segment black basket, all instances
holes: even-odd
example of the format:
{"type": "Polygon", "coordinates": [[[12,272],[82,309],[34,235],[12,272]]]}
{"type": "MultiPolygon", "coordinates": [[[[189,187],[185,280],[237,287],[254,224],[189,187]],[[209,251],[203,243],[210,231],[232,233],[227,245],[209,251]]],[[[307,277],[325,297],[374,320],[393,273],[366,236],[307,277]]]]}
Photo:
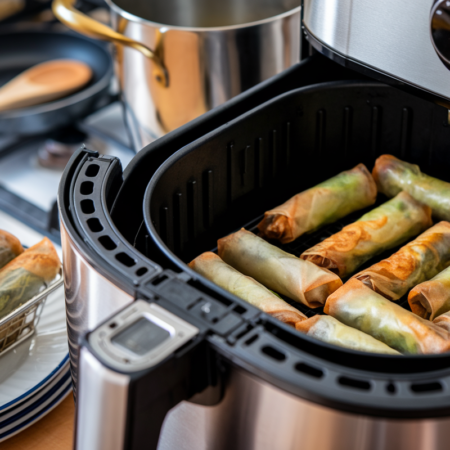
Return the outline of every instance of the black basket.
{"type": "MultiPolygon", "coordinates": [[[[357,81],[323,83],[283,93],[289,73],[232,101],[220,111],[213,111],[142,150],[125,171],[123,180],[116,160],[84,151],[75,155],[64,175],[60,200],[65,223],[72,223],[80,238],[77,243],[90,258],[92,265],[102,274],[136,297],[154,301],[204,330],[206,338],[221,365],[236,364],[286,391],[318,403],[351,412],[398,418],[446,416],[450,411],[450,355],[395,356],[363,353],[330,345],[304,335],[221,289],[189,269],[186,263],[201,253],[215,248],[217,239],[243,226],[251,229],[267,209],[283,202],[291,196],[361,162],[371,169],[377,156],[388,153],[420,165],[424,172],[448,180],[450,132],[446,109],[382,84],[357,81]],[[100,166],[95,177],[86,172],[92,164],[100,166]],[[270,97],[270,91],[281,95],[258,106],[258,98],[263,101],[270,97]],[[87,181],[93,185],[86,192],[82,186],[87,181]],[[93,200],[86,209],[85,199],[93,200]]],[[[304,246],[312,245],[326,233],[332,233],[365,212],[361,211],[314,234],[305,236],[285,248],[298,255],[304,246]]]]}

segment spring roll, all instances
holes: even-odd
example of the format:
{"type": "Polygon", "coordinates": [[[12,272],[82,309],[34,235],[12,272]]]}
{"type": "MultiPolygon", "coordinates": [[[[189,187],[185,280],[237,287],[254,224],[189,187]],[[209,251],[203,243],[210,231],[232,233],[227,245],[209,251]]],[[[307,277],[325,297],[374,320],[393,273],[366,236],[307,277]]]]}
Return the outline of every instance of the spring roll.
{"type": "Polygon", "coordinates": [[[323,306],[327,297],[342,285],[340,278],[335,274],[308,261],[304,261],[267,242],[263,239],[248,231],[242,229],[218,241],[218,254],[224,261],[240,272],[255,279],[266,287],[312,308],[323,306]]]}
{"type": "Polygon", "coordinates": [[[402,161],[391,155],[382,155],[376,161],[373,171],[373,177],[377,185],[378,190],[389,197],[393,197],[403,190],[407,192],[418,201],[431,207],[434,216],[440,220],[445,220],[450,221],[450,183],[435,178],[422,173],[419,166],[402,161]]]}
{"type": "Polygon", "coordinates": [[[375,183],[370,173],[362,163],[350,170],[345,171],[307,190],[296,195],[283,204],[265,213],[263,220],[259,223],[258,228],[263,237],[278,240],[282,243],[289,243],[305,233],[316,229],[323,225],[333,222],[350,213],[371,205],[375,202],[377,192],[375,183]]]}
{"type": "Polygon", "coordinates": [[[374,338],[354,328],[348,326],[340,322],[333,317],[326,315],[317,315],[298,323],[296,327],[297,330],[310,336],[325,342],[354,350],[376,353],[395,354],[399,355],[400,353],[374,338]]]}
{"type": "Polygon", "coordinates": [[[445,330],[450,333],[450,311],[436,317],[433,321],[433,324],[437,325],[445,330]]]}
{"type": "Polygon", "coordinates": [[[32,298],[48,285],[55,278],[60,269],[61,265],[59,258],[53,245],[48,238],[44,238],[42,241],[26,250],[0,270],[0,318],[8,314],[32,298]]]}
{"type": "Polygon", "coordinates": [[[450,311],[450,267],[447,268],[428,281],[426,281],[418,285],[411,290],[408,296],[408,301],[412,311],[419,316],[432,321],[438,316],[450,311]]]}
{"type": "Polygon", "coordinates": [[[377,263],[355,275],[356,278],[378,293],[390,300],[397,300],[407,293],[413,287],[433,277],[446,268],[450,263],[450,223],[443,221],[430,228],[414,240],[410,242],[388,258],[377,263]]]}
{"type": "Polygon", "coordinates": [[[4,266],[14,258],[22,253],[24,250],[20,242],[16,237],[4,230],[0,230],[0,269],[4,266]]]}
{"type": "Polygon", "coordinates": [[[297,323],[306,319],[306,316],[277,296],[253,279],[242,274],[224,262],[220,257],[210,251],[202,254],[188,264],[195,271],[224,289],[256,307],[287,324],[295,327],[297,323]]]}
{"type": "Polygon", "coordinates": [[[450,351],[450,334],[442,328],[422,318],[381,296],[356,279],[352,278],[328,298],[323,311],[345,324],[368,334],[392,348],[402,353],[409,354],[418,354],[441,353],[450,351]]]}
{"type": "Polygon", "coordinates": [[[355,272],[358,267],[371,258],[414,237],[432,225],[430,208],[418,202],[405,192],[402,192],[392,199],[364,215],[357,221],[345,227],[339,232],[333,235],[304,252],[301,256],[302,259],[310,261],[317,265],[328,269],[336,273],[342,278],[346,277],[355,272]]]}

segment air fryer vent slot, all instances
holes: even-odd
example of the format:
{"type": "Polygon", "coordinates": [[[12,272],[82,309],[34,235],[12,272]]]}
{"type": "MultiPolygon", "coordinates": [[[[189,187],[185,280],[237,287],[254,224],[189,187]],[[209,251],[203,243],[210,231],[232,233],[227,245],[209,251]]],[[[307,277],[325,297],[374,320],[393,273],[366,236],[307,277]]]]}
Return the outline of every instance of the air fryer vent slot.
{"type": "Polygon", "coordinates": [[[82,200],[80,203],[81,209],[84,214],[92,214],[96,211],[95,210],[94,202],[91,200],[85,199],[87,200],[82,200]]]}
{"type": "Polygon", "coordinates": [[[258,338],[259,336],[258,334],[254,334],[254,335],[247,339],[244,343],[244,345],[249,346],[253,344],[258,338]]]}
{"type": "Polygon", "coordinates": [[[117,232],[109,214],[112,202],[116,195],[122,183],[122,168],[119,160],[114,158],[96,158],[87,150],[80,150],[80,156],[84,159],[71,190],[71,209],[78,220],[77,225],[80,233],[94,250],[96,257],[102,258],[106,263],[114,266],[116,270],[127,276],[136,282],[136,278],[145,275],[151,278],[161,272],[161,268],[151,261],[146,259],[140,254],[117,232]]]}
{"type": "Polygon", "coordinates": [[[412,112],[410,108],[404,107],[402,111],[401,132],[400,155],[401,159],[407,158],[407,153],[409,149],[410,143],[411,130],[410,129],[412,121],[412,112]]]}
{"type": "Polygon", "coordinates": [[[371,133],[371,141],[370,145],[372,158],[376,158],[378,155],[379,141],[381,125],[381,108],[378,106],[373,106],[372,109],[371,133]]]}
{"type": "Polygon", "coordinates": [[[94,185],[94,183],[89,181],[85,181],[87,182],[83,182],[80,187],[80,193],[83,195],[89,195],[93,193],[94,185]]]}
{"type": "Polygon", "coordinates": [[[326,112],[323,108],[317,112],[316,125],[316,150],[319,155],[322,155],[324,150],[326,131],[326,112]]]}
{"type": "Polygon", "coordinates": [[[124,252],[120,252],[122,253],[118,253],[115,257],[116,259],[127,267],[133,267],[135,264],[136,266],[136,261],[127,254],[124,252]]]}
{"type": "Polygon", "coordinates": [[[265,345],[261,350],[264,354],[275,360],[280,362],[285,360],[286,359],[286,355],[280,351],[269,345],[265,345]]]}
{"type": "Polygon", "coordinates": [[[247,310],[247,309],[239,305],[236,305],[233,310],[239,314],[244,314],[247,310]]]}
{"type": "Polygon", "coordinates": [[[85,173],[87,177],[96,177],[99,172],[100,168],[100,166],[96,164],[89,164],[87,168],[85,173]]]}
{"type": "Polygon", "coordinates": [[[104,228],[103,227],[99,219],[95,218],[92,218],[87,220],[87,224],[91,231],[95,233],[103,231],[104,228]]]}
{"type": "Polygon", "coordinates": [[[117,247],[116,243],[108,236],[106,235],[99,237],[98,241],[99,241],[102,246],[107,250],[110,251],[116,249],[117,247]]]}
{"type": "Polygon", "coordinates": [[[364,390],[367,391],[371,389],[371,385],[369,381],[361,380],[344,376],[342,376],[338,378],[338,383],[342,386],[360,390],[364,390]]]}
{"type": "Polygon", "coordinates": [[[146,267],[142,267],[138,269],[137,269],[135,273],[138,277],[140,277],[144,275],[148,272],[148,269],[146,267]]]}
{"type": "Polygon", "coordinates": [[[411,385],[411,390],[415,393],[420,394],[422,393],[439,392],[443,390],[443,387],[441,383],[437,381],[433,382],[423,383],[416,383],[411,385]]]}
{"type": "Polygon", "coordinates": [[[343,116],[343,156],[346,157],[350,155],[351,149],[352,124],[353,114],[353,109],[349,106],[344,107],[343,116]]]}
{"type": "Polygon", "coordinates": [[[307,375],[318,379],[322,378],[324,374],[323,370],[320,369],[312,366],[304,362],[300,362],[295,365],[295,370],[302,373],[307,375]]]}

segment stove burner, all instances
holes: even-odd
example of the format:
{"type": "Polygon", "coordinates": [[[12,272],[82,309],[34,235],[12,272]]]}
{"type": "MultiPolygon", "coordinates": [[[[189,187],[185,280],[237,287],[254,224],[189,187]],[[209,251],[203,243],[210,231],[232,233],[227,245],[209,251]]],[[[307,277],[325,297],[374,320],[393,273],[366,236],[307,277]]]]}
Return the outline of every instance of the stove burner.
{"type": "Polygon", "coordinates": [[[54,169],[63,169],[75,151],[82,145],[86,138],[86,134],[78,130],[71,128],[59,131],[45,141],[41,148],[38,151],[38,161],[41,166],[54,169]]]}

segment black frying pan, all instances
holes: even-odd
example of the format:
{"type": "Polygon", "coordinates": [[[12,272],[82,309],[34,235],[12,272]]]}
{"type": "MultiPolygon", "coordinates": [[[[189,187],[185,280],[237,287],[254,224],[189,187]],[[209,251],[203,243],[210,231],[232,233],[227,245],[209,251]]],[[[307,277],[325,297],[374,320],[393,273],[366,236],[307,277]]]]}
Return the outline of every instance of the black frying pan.
{"type": "Polygon", "coordinates": [[[69,33],[53,32],[27,32],[0,34],[0,87],[23,71],[39,63],[55,59],[76,59],[84,62],[90,66],[94,74],[88,85],[81,90],[65,98],[39,105],[0,113],[0,134],[18,134],[25,135],[40,134],[73,122],[95,110],[98,105],[103,103],[108,94],[108,88],[113,71],[112,66],[112,59],[107,49],[93,41],[83,37],[69,33]]]}

